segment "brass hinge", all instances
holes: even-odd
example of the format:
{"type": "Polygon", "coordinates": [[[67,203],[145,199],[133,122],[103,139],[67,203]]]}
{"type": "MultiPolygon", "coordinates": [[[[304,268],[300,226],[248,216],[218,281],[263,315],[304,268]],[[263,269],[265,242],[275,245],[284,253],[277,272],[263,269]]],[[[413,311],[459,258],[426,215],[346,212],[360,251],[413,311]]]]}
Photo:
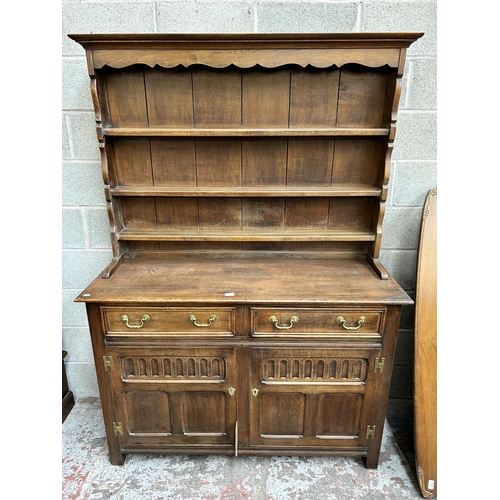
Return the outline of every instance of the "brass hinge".
{"type": "Polygon", "coordinates": [[[113,359],[110,355],[108,358],[105,356],[103,356],[103,360],[104,366],[105,371],[108,371],[108,368],[110,371],[114,371],[114,364],[113,359]]]}
{"type": "Polygon", "coordinates": [[[375,437],[376,427],[374,424],[373,429],[369,424],[367,427],[366,435],[366,439],[372,438],[373,439],[375,437]]]}
{"type": "Polygon", "coordinates": [[[123,432],[122,423],[120,422],[113,422],[113,428],[115,436],[123,436],[123,432]]]}
{"type": "Polygon", "coordinates": [[[375,358],[374,374],[375,373],[376,373],[378,369],[379,373],[383,373],[384,366],[385,362],[385,358],[381,358],[380,362],[379,359],[380,358],[375,358]]]}

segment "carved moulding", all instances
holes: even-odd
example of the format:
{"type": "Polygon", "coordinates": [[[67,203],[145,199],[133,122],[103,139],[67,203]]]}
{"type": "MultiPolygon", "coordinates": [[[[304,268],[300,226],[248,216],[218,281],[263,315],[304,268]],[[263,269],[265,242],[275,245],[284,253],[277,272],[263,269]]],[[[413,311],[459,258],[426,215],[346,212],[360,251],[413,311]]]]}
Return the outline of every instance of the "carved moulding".
{"type": "Polygon", "coordinates": [[[253,50],[230,51],[214,50],[168,50],[160,49],[153,52],[145,52],[138,49],[131,49],[124,51],[105,51],[93,50],[93,63],[94,69],[102,69],[105,65],[115,69],[121,69],[132,64],[143,64],[152,68],[158,66],[169,69],[179,66],[188,67],[194,65],[202,65],[218,69],[226,68],[232,65],[245,69],[257,66],[270,69],[290,64],[303,67],[311,66],[318,69],[330,68],[334,66],[340,67],[346,64],[357,64],[374,68],[386,66],[397,67],[399,62],[399,50],[394,49],[390,54],[375,54],[368,50],[347,54],[345,50],[337,49],[272,50],[264,52],[253,50]]]}

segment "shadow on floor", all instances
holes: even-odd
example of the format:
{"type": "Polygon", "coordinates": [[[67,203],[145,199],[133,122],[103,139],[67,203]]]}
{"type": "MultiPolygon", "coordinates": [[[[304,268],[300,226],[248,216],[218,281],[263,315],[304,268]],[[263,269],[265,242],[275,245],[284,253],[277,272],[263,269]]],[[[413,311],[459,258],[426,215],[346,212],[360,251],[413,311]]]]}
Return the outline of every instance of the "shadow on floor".
{"type": "Polygon", "coordinates": [[[378,469],[366,469],[360,457],[335,457],[227,456],[200,456],[129,454],[123,466],[112,466],[109,461],[100,401],[96,398],[79,399],[63,424],[62,443],[62,500],[215,500],[418,500],[422,498],[410,464],[395,438],[397,433],[404,448],[409,448],[411,427],[407,416],[412,415],[407,402],[391,403],[388,416],[393,423],[384,426],[380,460],[378,469]],[[394,425],[394,434],[390,425],[394,425]]]}
{"type": "Polygon", "coordinates": [[[398,446],[406,459],[414,476],[416,477],[415,452],[414,447],[413,413],[414,409],[412,399],[391,399],[388,403],[388,407],[386,417],[398,446]]]}

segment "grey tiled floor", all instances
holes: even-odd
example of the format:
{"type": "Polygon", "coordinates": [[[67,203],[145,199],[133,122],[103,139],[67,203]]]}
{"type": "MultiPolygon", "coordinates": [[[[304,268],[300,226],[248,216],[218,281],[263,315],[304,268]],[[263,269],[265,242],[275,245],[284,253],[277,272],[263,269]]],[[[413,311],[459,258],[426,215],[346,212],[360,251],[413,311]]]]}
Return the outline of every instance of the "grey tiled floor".
{"type": "Polygon", "coordinates": [[[411,467],[398,446],[388,423],[385,427],[379,467],[375,470],[365,470],[362,460],[354,458],[296,457],[283,457],[169,456],[138,454],[128,455],[123,466],[114,466],[109,463],[101,409],[99,399],[79,399],[62,426],[62,500],[90,499],[95,500],[115,499],[120,500],[236,500],[240,499],[269,500],[363,500],[400,500],[421,498],[411,467]]]}

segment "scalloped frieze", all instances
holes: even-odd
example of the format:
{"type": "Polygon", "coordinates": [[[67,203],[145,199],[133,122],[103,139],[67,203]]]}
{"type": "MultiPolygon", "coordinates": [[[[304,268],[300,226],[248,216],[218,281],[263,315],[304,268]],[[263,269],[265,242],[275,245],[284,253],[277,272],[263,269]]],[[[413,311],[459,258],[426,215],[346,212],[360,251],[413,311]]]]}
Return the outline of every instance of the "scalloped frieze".
{"type": "Polygon", "coordinates": [[[378,51],[367,49],[348,50],[342,49],[292,49],[246,50],[156,50],[146,51],[138,49],[118,50],[106,50],[94,49],[92,56],[93,64],[95,69],[102,69],[105,65],[118,70],[134,64],[143,64],[152,68],[158,66],[165,68],[173,68],[179,66],[187,67],[197,64],[219,69],[226,68],[232,65],[245,69],[259,66],[270,69],[290,64],[306,67],[310,66],[320,69],[336,66],[340,67],[346,64],[358,64],[373,68],[385,66],[398,67],[400,49],[388,49],[384,51],[378,51]]]}

